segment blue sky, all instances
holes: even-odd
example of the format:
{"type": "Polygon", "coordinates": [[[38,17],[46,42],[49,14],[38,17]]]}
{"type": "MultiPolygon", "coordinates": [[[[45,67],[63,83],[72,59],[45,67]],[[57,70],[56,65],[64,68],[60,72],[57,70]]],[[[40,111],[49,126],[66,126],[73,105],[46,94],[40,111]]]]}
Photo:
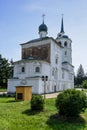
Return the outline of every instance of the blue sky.
{"type": "Polygon", "coordinates": [[[42,22],[42,15],[44,12],[46,16],[45,19],[45,23],[48,27],[48,36],[51,36],[55,38],[60,30],[61,19],[61,15],[63,12],[64,16],[64,26],[65,34],[69,36],[72,40],[72,54],[73,64],[75,67],[75,73],[80,64],[82,64],[84,69],[85,69],[85,72],[87,72],[87,0],[0,0],[0,52],[2,55],[4,57],[10,60],[12,57],[14,61],[21,59],[21,48],[20,44],[28,41],[32,39],[37,38],[39,37],[38,32],[38,28],[39,26],[42,22]]]}

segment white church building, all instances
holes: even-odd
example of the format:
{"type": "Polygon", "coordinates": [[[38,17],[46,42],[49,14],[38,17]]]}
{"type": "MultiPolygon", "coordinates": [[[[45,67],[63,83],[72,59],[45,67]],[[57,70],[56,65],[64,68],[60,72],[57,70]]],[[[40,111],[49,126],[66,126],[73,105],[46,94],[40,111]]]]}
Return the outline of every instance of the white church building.
{"type": "Polygon", "coordinates": [[[15,93],[16,91],[16,87],[19,86],[32,86],[32,93],[35,94],[43,94],[44,92],[44,81],[42,81],[42,76],[48,76],[48,80],[46,81],[45,88],[45,93],[52,93],[60,91],[67,89],[74,88],[74,67],[72,64],[72,40],[66,35],[65,35],[63,22],[63,18],[62,16],[61,24],[61,28],[59,33],[58,34],[56,39],[52,37],[48,37],[47,35],[48,31],[47,25],[45,24],[44,23],[44,16],[43,19],[42,23],[39,27],[38,29],[39,31],[39,38],[35,39],[32,40],[21,44],[21,60],[14,62],[14,67],[13,78],[9,79],[8,80],[8,93],[15,93]]]}

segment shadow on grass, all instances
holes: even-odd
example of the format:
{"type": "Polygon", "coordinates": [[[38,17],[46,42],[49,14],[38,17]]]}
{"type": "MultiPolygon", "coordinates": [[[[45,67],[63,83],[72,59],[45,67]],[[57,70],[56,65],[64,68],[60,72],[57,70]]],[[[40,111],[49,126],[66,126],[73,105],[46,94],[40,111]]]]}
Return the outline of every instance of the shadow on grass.
{"type": "Polygon", "coordinates": [[[74,117],[72,118],[68,117],[70,118],[66,118],[57,114],[50,116],[48,120],[47,119],[47,124],[54,130],[81,130],[85,128],[86,124],[86,122],[84,118],[80,116],[78,117],[74,117]]]}
{"type": "Polygon", "coordinates": [[[6,102],[8,103],[10,103],[19,102],[15,100],[10,100],[8,101],[6,102]]]}
{"type": "Polygon", "coordinates": [[[40,113],[42,111],[37,111],[28,109],[24,111],[23,110],[22,114],[31,115],[36,115],[40,113]]]}

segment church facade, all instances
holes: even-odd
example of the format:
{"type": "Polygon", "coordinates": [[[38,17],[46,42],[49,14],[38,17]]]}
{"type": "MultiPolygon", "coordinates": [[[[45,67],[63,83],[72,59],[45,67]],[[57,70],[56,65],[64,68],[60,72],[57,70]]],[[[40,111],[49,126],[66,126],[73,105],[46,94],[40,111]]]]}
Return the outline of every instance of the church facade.
{"type": "Polygon", "coordinates": [[[63,19],[62,17],[61,24],[61,29],[59,33],[58,34],[56,39],[52,37],[48,37],[47,35],[48,29],[46,25],[45,23],[44,25],[44,18],[42,22],[42,23],[39,27],[39,35],[40,37],[27,42],[21,44],[21,51],[22,53],[21,60],[14,62],[14,69],[13,78],[9,79],[8,80],[8,93],[15,93],[17,85],[18,86],[32,86],[32,90],[33,94],[43,94],[44,92],[44,87],[45,87],[45,93],[49,93],[61,91],[67,89],[74,88],[74,68],[72,64],[72,44],[71,46],[72,41],[66,34],[65,36],[63,23],[63,19]],[[47,81],[45,82],[45,86],[44,85],[44,81],[42,80],[42,76],[43,76],[47,77],[47,81]]]}

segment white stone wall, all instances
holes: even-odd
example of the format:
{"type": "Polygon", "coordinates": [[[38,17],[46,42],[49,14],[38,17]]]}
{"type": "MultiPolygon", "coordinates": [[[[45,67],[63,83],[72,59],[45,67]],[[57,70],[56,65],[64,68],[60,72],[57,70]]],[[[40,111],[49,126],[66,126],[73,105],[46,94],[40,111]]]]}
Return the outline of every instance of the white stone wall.
{"type": "Polygon", "coordinates": [[[51,61],[50,59],[51,63],[51,80],[59,80],[61,79],[61,67],[62,63],[61,65],[62,61],[62,52],[60,46],[59,46],[55,43],[52,41],[51,44],[51,61]],[[58,73],[58,77],[59,78],[55,79],[55,76],[52,76],[52,71],[53,69],[57,69],[58,73]],[[58,62],[56,65],[56,55],[58,58],[58,62]]]}
{"type": "Polygon", "coordinates": [[[36,78],[34,77],[38,76],[42,77],[42,75],[47,76],[48,76],[48,80],[50,77],[50,67],[49,63],[41,61],[37,62],[39,61],[35,61],[31,62],[27,62],[23,63],[24,62],[16,63],[15,62],[14,71],[14,77],[13,79],[9,79],[8,82],[8,92],[15,92],[16,89],[14,88],[17,86],[22,86],[20,85],[25,86],[32,86],[32,91],[34,94],[38,94],[43,93],[43,83],[41,78],[36,78]],[[22,64],[25,65],[25,72],[20,72],[20,71],[19,69],[22,64]],[[34,70],[36,69],[33,67],[37,66],[40,65],[41,69],[40,68],[40,72],[35,72],[34,70]],[[15,78],[17,77],[18,79],[15,78]]]}
{"type": "Polygon", "coordinates": [[[32,78],[30,79],[9,79],[8,82],[8,90],[7,91],[11,93],[17,92],[16,91],[16,86],[32,86],[32,90],[33,94],[39,94],[39,79],[37,78],[32,78]]]}
{"type": "Polygon", "coordinates": [[[46,37],[47,33],[48,32],[42,31],[39,32],[40,38],[45,37],[46,37]]]}
{"type": "MultiPolygon", "coordinates": [[[[48,76],[48,81],[46,83],[46,93],[56,92],[57,91],[61,91],[65,89],[72,88],[74,87],[74,74],[73,67],[71,65],[67,64],[62,64],[63,61],[66,61],[66,59],[63,52],[67,49],[66,48],[63,48],[58,45],[57,44],[54,40],[50,39],[46,40],[43,40],[35,43],[31,43],[22,45],[22,48],[28,48],[28,47],[41,45],[48,44],[49,42],[50,46],[50,63],[44,61],[32,60],[23,60],[16,62],[15,61],[14,68],[14,72],[13,79],[9,79],[8,82],[8,92],[15,92],[16,90],[15,86],[32,86],[32,90],[33,94],[39,94],[44,93],[44,83],[41,78],[43,76],[48,76]],[[35,67],[38,66],[40,67],[40,72],[35,72],[35,67]],[[22,72],[21,69],[23,67],[25,68],[25,72],[22,72]],[[58,58],[58,62],[56,64],[56,58],[58,58]],[[63,72],[64,74],[64,79],[62,76],[63,72]]],[[[72,60],[70,53],[71,53],[71,49],[69,48],[70,46],[67,48],[68,53],[67,62],[68,60],[70,64],[72,60]]],[[[64,46],[64,39],[62,39],[62,46],[64,46]]],[[[67,41],[70,42],[70,41],[71,40],[67,41]]],[[[69,42],[68,46],[70,44],[69,42]]]]}
{"type": "Polygon", "coordinates": [[[16,86],[20,86],[20,84],[21,80],[17,79],[8,79],[8,85],[7,92],[14,93],[16,92],[16,86]]]}
{"type": "Polygon", "coordinates": [[[38,60],[32,61],[28,61],[28,60],[24,62],[21,61],[20,63],[15,63],[14,68],[14,73],[13,77],[19,77],[17,78],[22,79],[26,77],[40,76],[44,75],[48,75],[49,77],[50,73],[50,64],[46,62],[42,61],[36,61],[38,60]],[[40,72],[36,73],[38,72],[35,72],[35,67],[36,67],[39,66],[40,68],[40,72]],[[21,72],[21,69],[23,65],[25,68],[25,72],[21,72]]]}

